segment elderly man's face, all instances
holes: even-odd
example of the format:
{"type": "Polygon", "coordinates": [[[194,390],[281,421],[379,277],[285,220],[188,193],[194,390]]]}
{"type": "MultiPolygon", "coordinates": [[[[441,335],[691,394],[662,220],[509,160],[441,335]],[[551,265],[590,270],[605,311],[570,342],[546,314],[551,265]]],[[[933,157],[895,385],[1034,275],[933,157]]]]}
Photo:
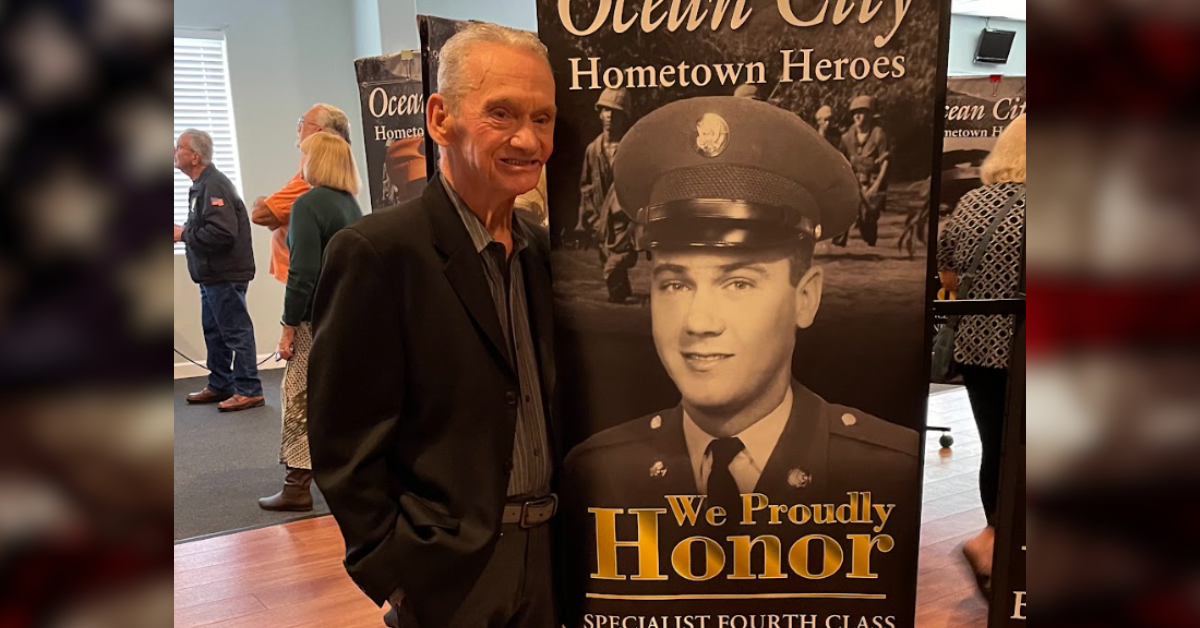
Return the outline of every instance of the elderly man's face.
{"type": "Polygon", "coordinates": [[[811,267],[796,286],[791,283],[791,261],[786,255],[712,250],[708,251],[655,251],[651,289],[652,334],[662,363],[682,395],[685,407],[712,415],[730,417],[760,401],[766,393],[790,385],[796,328],[810,325],[819,306],[822,277],[820,269],[811,267]]]}
{"type": "Polygon", "coordinates": [[[547,63],[534,53],[506,46],[483,44],[471,49],[469,60],[472,88],[448,114],[448,149],[456,154],[467,172],[455,172],[455,177],[469,179],[455,184],[479,186],[505,198],[514,198],[538,186],[542,168],[552,151],[556,109],[554,80],[547,63]]]}
{"type": "Polygon", "coordinates": [[[199,154],[191,149],[189,134],[182,134],[177,140],[174,151],[174,164],[175,168],[185,173],[199,163],[199,154]]]}
{"type": "Polygon", "coordinates": [[[312,108],[305,113],[297,122],[297,135],[296,146],[298,149],[303,140],[315,133],[322,131],[323,127],[319,123],[320,117],[320,113],[316,108],[312,108]]]}

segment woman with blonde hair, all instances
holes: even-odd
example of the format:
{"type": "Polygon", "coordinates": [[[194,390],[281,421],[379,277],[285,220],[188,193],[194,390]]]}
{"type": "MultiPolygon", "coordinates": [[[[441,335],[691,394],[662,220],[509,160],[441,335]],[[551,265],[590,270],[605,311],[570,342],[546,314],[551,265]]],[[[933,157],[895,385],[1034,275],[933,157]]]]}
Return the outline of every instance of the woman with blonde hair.
{"type": "MultiPolygon", "coordinates": [[[[1026,175],[1026,115],[1022,114],[1005,129],[980,170],[984,186],[964,195],[940,238],[937,257],[943,289],[957,292],[958,299],[997,299],[1018,297],[1025,238],[1026,175]]],[[[955,340],[955,359],[966,387],[983,446],[980,476],[981,499],[988,519],[987,529],[964,545],[963,551],[983,589],[990,588],[994,539],[994,519],[997,509],[1009,363],[1014,327],[1012,316],[964,316],[959,320],[955,340]]]]}
{"type": "Polygon", "coordinates": [[[281,387],[282,407],[282,436],[280,460],[286,467],[284,487],[279,493],[258,500],[260,507],[266,510],[291,511],[309,511],[313,505],[311,490],[312,476],[307,427],[307,380],[308,356],[312,341],[311,322],[312,299],[325,249],[334,234],[363,216],[356,198],[361,183],[348,143],[339,136],[320,131],[301,141],[303,179],[313,188],[295,201],[289,220],[287,240],[290,258],[282,318],[282,331],[277,350],[278,357],[288,361],[281,387]]]}

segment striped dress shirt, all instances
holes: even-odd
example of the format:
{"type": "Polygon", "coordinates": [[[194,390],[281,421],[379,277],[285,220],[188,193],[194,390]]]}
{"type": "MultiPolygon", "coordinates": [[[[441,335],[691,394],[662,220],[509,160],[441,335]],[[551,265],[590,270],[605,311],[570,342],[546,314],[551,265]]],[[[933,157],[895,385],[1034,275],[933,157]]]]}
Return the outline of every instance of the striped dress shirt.
{"type": "Polygon", "coordinates": [[[543,496],[550,492],[551,468],[546,420],[541,390],[540,373],[529,321],[525,284],[521,261],[530,239],[516,218],[512,218],[513,254],[506,258],[505,246],[496,240],[443,176],[441,181],[469,234],[483,266],[500,324],[508,345],[511,366],[518,375],[520,398],[517,408],[517,419],[513,450],[513,467],[508,486],[508,496],[543,496]]]}

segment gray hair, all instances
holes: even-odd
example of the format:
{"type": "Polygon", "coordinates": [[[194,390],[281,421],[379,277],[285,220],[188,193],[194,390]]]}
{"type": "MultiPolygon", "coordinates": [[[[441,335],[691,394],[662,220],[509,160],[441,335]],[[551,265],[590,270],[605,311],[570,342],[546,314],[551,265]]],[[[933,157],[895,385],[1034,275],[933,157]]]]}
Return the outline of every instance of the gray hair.
{"type": "Polygon", "coordinates": [[[470,91],[467,61],[471,50],[474,46],[482,44],[497,44],[533,53],[545,61],[548,67],[550,63],[547,49],[534,33],[488,23],[471,23],[448,40],[441,49],[437,75],[438,91],[445,99],[449,108],[454,110],[465,94],[470,91]]]}
{"type": "Polygon", "coordinates": [[[202,165],[211,165],[213,157],[213,139],[209,133],[196,129],[189,128],[182,132],[180,137],[187,136],[189,148],[200,156],[202,165]]]}
{"type": "Polygon", "coordinates": [[[339,136],[348,143],[351,143],[350,134],[350,124],[347,116],[344,111],[335,106],[323,103],[318,103],[311,108],[318,111],[319,116],[319,120],[318,124],[325,130],[339,136]]]}

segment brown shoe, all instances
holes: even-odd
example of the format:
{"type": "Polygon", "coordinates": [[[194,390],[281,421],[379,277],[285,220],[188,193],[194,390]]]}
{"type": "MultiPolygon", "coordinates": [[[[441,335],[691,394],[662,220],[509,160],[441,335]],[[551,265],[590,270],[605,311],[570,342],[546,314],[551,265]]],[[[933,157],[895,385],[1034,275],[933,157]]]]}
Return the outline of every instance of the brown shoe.
{"type": "Polygon", "coordinates": [[[262,509],[270,511],[309,511],[313,509],[313,499],[310,488],[313,476],[311,470],[299,469],[288,467],[286,473],[284,485],[282,491],[272,496],[258,499],[258,504],[262,509]]]}
{"type": "Polygon", "coordinates": [[[244,410],[252,408],[260,407],[264,405],[264,396],[249,397],[235,393],[234,395],[218,404],[218,410],[222,412],[231,412],[244,410]]]}
{"type": "Polygon", "coordinates": [[[189,394],[185,397],[188,404],[208,404],[221,402],[228,399],[233,395],[226,393],[218,393],[206,387],[203,390],[189,394]]]}

